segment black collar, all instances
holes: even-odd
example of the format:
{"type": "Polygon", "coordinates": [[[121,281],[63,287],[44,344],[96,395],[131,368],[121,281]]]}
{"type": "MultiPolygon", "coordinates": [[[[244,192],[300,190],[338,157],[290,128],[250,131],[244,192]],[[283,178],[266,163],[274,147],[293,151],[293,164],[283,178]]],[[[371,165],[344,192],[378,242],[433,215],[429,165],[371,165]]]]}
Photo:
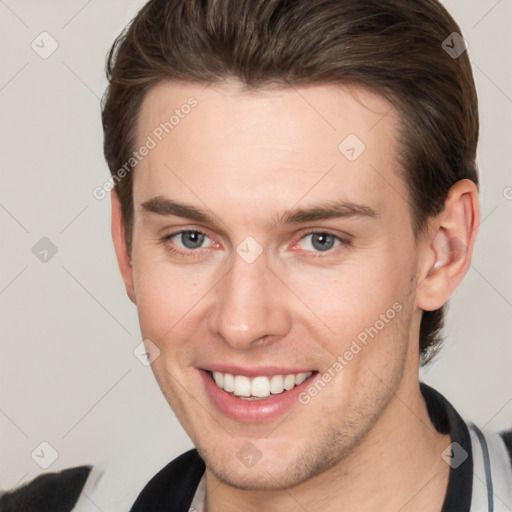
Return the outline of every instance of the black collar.
{"type": "MultiPolygon", "coordinates": [[[[188,512],[200,480],[205,470],[205,466],[197,451],[193,449],[183,454],[171,462],[152,478],[139,495],[130,512],[188,512]]],[[[421,382],[420,388],[426,403],[430,418],[436,429],[441,433],[450,435],[452,443],[458,443],[468,454],[467,459],[457,468],[451,467],[447,491],[441,512],[469,512],[471,504],[473,469],[473,462],[470,437],[468,429],[465,423],[448,401],[439,392],[421,382]]]]}
{"type": "Polygon", "coordinates": [[[473,461],[470,434],[467,425],[449,402],[439,392],[421,382],[420,387],[431,420],[436,429],[443,434],[449,434],[452,443],[457,443],[467,454],[467,459],[457,467],[451,466],[447,491],[441,512],[469,512],[471,505],[473,474],[473,461]]]}

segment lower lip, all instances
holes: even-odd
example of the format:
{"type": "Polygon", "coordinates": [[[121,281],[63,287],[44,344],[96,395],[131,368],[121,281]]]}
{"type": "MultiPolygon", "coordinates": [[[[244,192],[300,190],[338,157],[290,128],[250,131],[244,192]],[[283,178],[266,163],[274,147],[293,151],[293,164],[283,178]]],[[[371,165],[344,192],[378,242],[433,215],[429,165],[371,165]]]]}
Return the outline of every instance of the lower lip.
{"type": "Polygon", "coordinates": [[[203,380],[207,394],[216,407],[225,415],[235,420],[245,422],[256,423],[272,420],[278,418],[292,408],[294,404],[301,405],[297,398],[303,390],[310,385],[311,381],[317,376],[317,371],[302,383],[291,390],[275,395],[271,395],[268,399],[250,400],[246,400],[238,398],[226,392],[222,389],[218,387],[208,373],[204,370],[198,370],[203,380]]]}

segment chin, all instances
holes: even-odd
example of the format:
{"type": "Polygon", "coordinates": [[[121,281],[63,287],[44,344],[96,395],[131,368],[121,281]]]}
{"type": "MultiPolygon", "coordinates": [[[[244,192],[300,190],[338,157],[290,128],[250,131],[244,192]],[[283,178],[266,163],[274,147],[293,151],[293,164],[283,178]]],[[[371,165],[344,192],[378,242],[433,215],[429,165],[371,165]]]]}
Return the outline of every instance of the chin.
{"type": "Polygon", "coordinates": [[[237,489],[251,491],[263,491],[280,490],[292,487],[301,483],[309,478],[309,475],[298,468],[296,464],[282,460],[277,463],[274,461],[269,464],[259,461],[254,467],[250,468],[243,467],[237,462],[224,464],[208,458],[205,454],[200,452],[200,454],[203,459],[209,471],[219,480],[225,484],[237,489]]]}
{"type": "MultiPolygon", "coordinates": [[[[315,446],[305,440],[303,447],[295,444],[293,449],[287,449],[281,445],[261,449],[261,458],[250,467],[243,463],[239,454],[242,450],[234,451],[232,446],[228,447],[217,446],[213,449],[203,448],[196,445],[199,454],[204,461],[207,468],[215,477],[227,485],[241,490],[262,491],[280,490],[291,488],[307,481],[341,463],[357,442],[356,438],[351,442],[347,440],[351,437],[338,431],[332,431],[316,438],[315,446]]],[[[250,449],[245,453],[251,453],[250,449]]]]}

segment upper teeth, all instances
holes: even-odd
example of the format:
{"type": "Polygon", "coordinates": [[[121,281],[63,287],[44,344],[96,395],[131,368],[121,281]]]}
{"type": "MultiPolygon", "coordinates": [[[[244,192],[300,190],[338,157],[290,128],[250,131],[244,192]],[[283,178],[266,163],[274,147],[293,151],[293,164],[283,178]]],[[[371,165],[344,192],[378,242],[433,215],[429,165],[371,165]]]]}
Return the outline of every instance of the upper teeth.
{"type": "Polygon", "coordinates": [[[245,376],[237,375],[235,376],[231,374],[214,371],[213,376],[215,383],[226,392],[231,392],[238,396],[245,397],[267,397],[271,394],[279,394],[286,390],[290,390],[303,382],[312,375],[312,372],[283,375],[275,375],[270,378],[265,376],[258,376],[251,379],[245,376]]]}

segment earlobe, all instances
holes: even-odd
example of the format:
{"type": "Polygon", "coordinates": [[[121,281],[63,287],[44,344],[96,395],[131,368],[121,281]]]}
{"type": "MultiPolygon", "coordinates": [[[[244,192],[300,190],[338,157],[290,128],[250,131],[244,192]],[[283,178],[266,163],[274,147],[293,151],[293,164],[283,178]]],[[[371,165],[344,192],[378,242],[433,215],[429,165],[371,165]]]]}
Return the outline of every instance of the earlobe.
{"type": "Polygon", "coordinates": [[[424,257],[425,267],[422,272],[422,279],[418,284],[416,297],[417,307],[426,311],[438,309],[444,305],[460,283],[469,268],[480,219],[478,199],[478,192],[475,184],[469,180],[464,179],[457,182],[450,190],[443,211],[431,223],[432,227],[426,244],[424,257]]]}
{"type": "Polygon", "coordinates": [[[133,303],[136,304],[136,298],[134,290],[134,285],[132,264],[132,260],[126,245],[124,221],[120,201],[115,189],[111,189],[111,204],[112,212],[111,229],[113,242],[119,267],[125,286],[128,296],[133,303]]]}

